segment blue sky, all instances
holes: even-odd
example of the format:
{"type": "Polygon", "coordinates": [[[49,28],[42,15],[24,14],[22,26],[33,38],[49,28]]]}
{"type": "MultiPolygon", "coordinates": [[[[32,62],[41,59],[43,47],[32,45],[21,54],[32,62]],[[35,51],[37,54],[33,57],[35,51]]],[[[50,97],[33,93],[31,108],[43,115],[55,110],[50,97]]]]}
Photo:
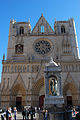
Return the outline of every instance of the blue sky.
{"type": "Polygon", "coordinates": [[[48,22],[51,26],[53,29],[54,25],[54,20],[56,17],[56,20],[68,20],[70,18],[74,18],[76,27],[77,36],[79,48],[80,51],[80,0],[1,0],[0,3],[0,82],[1,80],[2,64],[3,55],[5,52],[5,57],[7,54],[8,38],[9,28],[9,23],[11,18],[14,19],[12,18],[16,19],[17,22],[22,21],[28,21],[29,17],[30,18],[31,26],[32,30],[33,28],[41,15],[42,12],[44,16],[48,22]]]}

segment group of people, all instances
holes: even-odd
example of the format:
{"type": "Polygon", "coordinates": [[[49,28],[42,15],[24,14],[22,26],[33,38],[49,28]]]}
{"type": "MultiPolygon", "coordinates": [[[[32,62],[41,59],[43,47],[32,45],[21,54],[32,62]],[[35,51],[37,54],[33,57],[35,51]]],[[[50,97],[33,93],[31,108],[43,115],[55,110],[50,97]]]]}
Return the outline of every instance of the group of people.
{"type": "MultiPolygon", "coordinates": [[[[10,106],[8,109],[7,107],[6,113],[5,111],[2,115],[1,113],[1,119],[4,120],[5,120],[6,117],[6,120],[12,120],[12,110],[10,106]]],[[[14,120],[16,120],[16,118],[17,110],[15,106],[13,110],[14,116],[14,120]]]]}
{"type": "MultiPolygon", "coordinates": [[[[48,119],[48,110],[42,110],[39,108],[35,108],[31,106],[26,106],[22,108],[22,112],[23,120],[30,120],[28,119],[33,120],[35,119],[33,118],[37,116],[34,116],[37,114],[34,114],[38,112],[39,114],[41,110],[43,114],[43,119],[46,120],[48,119]]],[[[16,120],[17,110],[15,106],[12,110],[11,107],[8,108],[7,108],[6,112],[2,113],[1,116],[1,120],[14,120],[12,119],[16,120]]]]}
{"type": "MultiPolygon", "coordinates": [[[[28,120],[29,118],[30,115],[30,120],[33,120],[33,117],[35,117],[35,112],[39,112],[38,113],[40,112],[40,108],[35,108],[31,106],[32,107],[25,107],[24,109],[24,106],[22,112],[23,120],[28,120]]],[[[43,120],[48,120],[48,114],[49,116],[48,110],[41,110],[43,114],[43,120]]]]}
{"type": "Polygon", "coordinates": [[[31,107],[33,106],[29,107],[27,105],[25,109],[24,106],[22,112],[23,120],[25,120],[29,119],[29,115],[31,119],[32,120],[33,120],[33,115],[35,118],[35,108],[31,107]]]}

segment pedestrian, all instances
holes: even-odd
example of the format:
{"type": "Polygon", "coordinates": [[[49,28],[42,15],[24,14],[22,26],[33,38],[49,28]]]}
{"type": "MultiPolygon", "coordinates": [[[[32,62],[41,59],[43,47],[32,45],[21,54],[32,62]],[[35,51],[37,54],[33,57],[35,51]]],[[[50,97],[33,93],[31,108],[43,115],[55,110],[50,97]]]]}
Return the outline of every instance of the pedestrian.
{"type": "Polygon", "coordinates": [[[4,114],[5,113],[1,114],[1,120],[4,120],[4,114]]]}
{"type": "Polygon", "coordinates": [[[6,115],[6,120],[8,120],[9,116],[9,113],[8,108],[7,106],[6,115]]]}
{"type": "Polygon", "coordinates": [[[72,120],[76,120],[76,111],[74,106],[72,113],[72,120]]]}
{"type": "Polygon", "coordinates": [[[26,106],[25,113],[25,120],[29,119],[29,111],[27,107],[26,106]]]}
{"type": "Polygon", "coordinates": [[[80,120],[80,111],[79,109],[79,113],[76,114],[76,120],[80,120]]]}
{"type": "Polygon", "coordinates": [[[43,110],[43,120],[45,120],[45,110],[43,110]]]}
{"type": "Polygon", "coordinates": [[[33,120],[33,107],[31,106],[30,110],[31,120],[33,120]]]}
{"type": "Polygon", "coordinates": [[[14,107],[14,120],[16,120],[16,117],[17,111],[16,107],[14,107]]]}
{"type": "Polygon", "coordinates": [[[35,118],[35,108],[33,108],[33,114],[35,118]]]}
{"type": "Polygon", "coordinates": [[[8,109],[9,115],[8,119],[9,118],[8,120],[12,120],[12,117],[11,108],[8,109]]]}
{"type": "Polygon", "coordinates": [[[48,120],[48,110],[46,110],[45,113],[45,120],[48,120]]]}
{"type": "Polygon", "coordinates": [[[25,114],[25,110],[23,106],[22,112],[23,120],[24,120],[25,114]]]}

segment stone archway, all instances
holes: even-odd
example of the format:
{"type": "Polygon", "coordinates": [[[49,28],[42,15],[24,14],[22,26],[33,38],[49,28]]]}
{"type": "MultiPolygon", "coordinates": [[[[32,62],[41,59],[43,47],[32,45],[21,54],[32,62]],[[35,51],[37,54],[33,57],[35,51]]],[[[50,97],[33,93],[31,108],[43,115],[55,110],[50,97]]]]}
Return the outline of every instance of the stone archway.
{"type": "Polygon", "coordinates": [[[26,105],[26,87],[22,78],[21,74],[19,73],[16,78],[11,88],[10,95],[10,106],[14,106],[19,105],[21,107],[26,105]]]}
{"type": "Polygon", "coordinates": [[[18,83],[19,84],[14,85],[11,90],[11,106],[17,106],[18,108],[22,108],[21,107],[26,105],[26,91],[23,85],[18,83]]]}
{"type": "MultiPolygon", "coordinates": [[[[42,87],[44,87],[44,78],[43,77],[41,78],[33,85],[32,90],[32,98],[33,98],[32,102],[32,106],[39,106],[39,99],[40,95],[39,94],[42,87]]],[[[45,93],[41,94],[44,95],[44,94],[45,93]]]]}
{"type": "Polygon", "coordinates": [[[72,105],[74,106],[78,105],[78,90],[74,83],[66,83],[68,84],[64,85],[63,89],[63,93],[65,104],[67,104],[67,91],[71,91],[72,99],[72,105]]]}

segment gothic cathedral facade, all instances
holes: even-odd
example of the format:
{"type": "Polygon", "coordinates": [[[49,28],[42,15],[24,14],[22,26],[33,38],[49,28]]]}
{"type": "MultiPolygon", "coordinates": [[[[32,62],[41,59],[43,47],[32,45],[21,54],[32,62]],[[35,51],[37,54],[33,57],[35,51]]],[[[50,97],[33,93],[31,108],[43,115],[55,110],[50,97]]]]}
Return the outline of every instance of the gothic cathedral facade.
{"type": "Polygon", "coordinates": [[[6,60],[4,55],[3,57],[2,64],[3,65],[2,70],[2,74],[0,92],[1,97],[0,102],[0,106],[3,107],[12,106],[16,106],[20,108],[23,106],[31,105],[34,106],[38,106],[42,107],[44,105],[45,89],[44,91],[45,86],[45,82],[44,73],[45,64],[49,62],[51,58],[52,57],[55,62],[61,66],[62,74],[61,72],[62,86],[62,92],[64,97],[64,101],[65,105],[71,105],[76,106],[80,104],[80,65],[79,52],[76,34],[74,19],[70,19],[66,21],[56,21],[55,19],[54,27],[54,31],[51,27],[46,20],[42,14],[32,31],[31,30],[31,26],[30,21],[26,22],[17,22],[13,20],[10,21],[9,35],[7,52],[7,56],[6,60]]]}

